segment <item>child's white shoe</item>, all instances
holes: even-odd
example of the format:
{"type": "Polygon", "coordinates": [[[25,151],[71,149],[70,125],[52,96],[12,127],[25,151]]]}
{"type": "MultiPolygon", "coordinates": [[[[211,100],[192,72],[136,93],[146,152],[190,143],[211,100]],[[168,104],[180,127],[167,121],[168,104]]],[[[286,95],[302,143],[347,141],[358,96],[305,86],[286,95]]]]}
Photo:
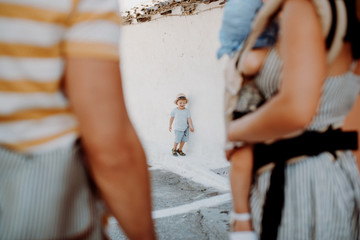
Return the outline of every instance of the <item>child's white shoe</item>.
{"type": "MultiPolygon", "coordinates": [[[[230,232],[229,235],[229,240],[258,240],[258,238],[255,232],[253,231],[239,231],[235,232],[230,232]]],[[[231,212],[230,215],[230,225],[233,226],[234,222],[237,221],[247,221],[251,219],[251,217],[250,213],[239,213],[231,212]]]]}

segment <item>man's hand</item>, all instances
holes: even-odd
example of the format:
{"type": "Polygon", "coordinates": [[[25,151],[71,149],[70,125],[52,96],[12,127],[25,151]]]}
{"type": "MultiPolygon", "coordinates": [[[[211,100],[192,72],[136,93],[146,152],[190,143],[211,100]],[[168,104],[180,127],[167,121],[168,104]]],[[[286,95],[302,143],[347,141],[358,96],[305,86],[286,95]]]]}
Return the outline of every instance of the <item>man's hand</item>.
{"type": "Polygon", "coordinates": [[[194,128],[190,127],[190,131],[193,132],[194,132],[194,128]]]}
{"type": "Polygon", "coordinates": [[[173,131],[172,130],[171,125],[169,128],[169,132],[173,131]]]}

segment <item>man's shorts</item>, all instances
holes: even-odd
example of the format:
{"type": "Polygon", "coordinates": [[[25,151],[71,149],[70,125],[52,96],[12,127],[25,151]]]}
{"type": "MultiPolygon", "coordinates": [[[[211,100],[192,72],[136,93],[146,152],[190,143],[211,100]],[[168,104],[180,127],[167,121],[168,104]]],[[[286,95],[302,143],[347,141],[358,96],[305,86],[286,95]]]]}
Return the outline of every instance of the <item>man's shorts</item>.
{"type": "Polygon", "coordinates": [[[102,239],[100,217],[96,205],[96,199],[92,192],[83,162],[83,158],[78,146],[44,153],[34,154],[20,154],[0,147],[0,239],[88,239],[95,240],[102,239]]]}
{"type": "Polygon", "coordinates": [[[186,142],[189,140],[189,129],[188,127],[185,131],[181,131],[177,130],[173,131],[175,132],[175,143],[186,142]]]}

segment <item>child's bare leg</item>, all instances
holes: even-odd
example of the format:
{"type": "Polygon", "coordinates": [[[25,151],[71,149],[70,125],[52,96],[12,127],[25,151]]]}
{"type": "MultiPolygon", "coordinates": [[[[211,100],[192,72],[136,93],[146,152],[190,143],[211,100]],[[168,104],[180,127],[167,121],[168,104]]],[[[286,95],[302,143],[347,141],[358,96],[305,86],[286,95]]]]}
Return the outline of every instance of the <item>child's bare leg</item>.
{"type": "Polygon", "coordinates": [[[183,146],[184,146],[185,142],[181,141],[179,146],[179,150],[182,150],[183,146]]]}
{"type": "Polygon", "coordinates": [[[174,144],[173,149],[176,150],[178,145],[178,143],[174,142],[174,144]]]}
{"type": "MultiPolygon", "coordinates": [[[[252,175],[253,162],[252,147],[243,147],[232,154],[230,158],[231,164],[230,174],[230,178],[233,200],[233,208],[235,213],[250,213],[249,199],[250,195],[250,191],[252,175]]],[[[248,231],[252,230],[251,220],[245,220],[243,221],[235,221],[233,228],[233,231],[248,231]]]]}

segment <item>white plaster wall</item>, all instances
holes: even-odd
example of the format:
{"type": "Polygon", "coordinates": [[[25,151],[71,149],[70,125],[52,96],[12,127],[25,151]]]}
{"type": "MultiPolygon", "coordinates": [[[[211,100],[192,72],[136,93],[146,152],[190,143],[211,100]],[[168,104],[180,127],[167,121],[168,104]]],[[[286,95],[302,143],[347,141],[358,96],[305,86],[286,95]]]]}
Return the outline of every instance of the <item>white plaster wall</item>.
{"type": "Polygon", "coordinates": [[[137,6],[143,5],[150,4],[154,1],[150,0],[119,0],[120,11],[122,12],[126,12],[124,11],[129,10],[134,7],[137,6]]]}
{"type": "Polygon", "coordinates": [[[198,156],[192,160],[212,168],[227,166],[223,151],[224,136],[223,117],[223,64],[216,59],[216,51],[219,46],[218,34],[221,23],[223,8],[218,8],[195,15],[185,16],[170,16],[144,23],[122,26],[121,49],[121,66],[126,100],[129,114],[148,153],[153,157],[168,161],[173,143],[173,134],[168,131],[170,112],[177,106],[173,103],[176,95],[181,92],[185,93],[189,100],[188,107],[191,112],[195,132],[190,134],[190,140],[183,150],[190,156],[198,156]]]}

